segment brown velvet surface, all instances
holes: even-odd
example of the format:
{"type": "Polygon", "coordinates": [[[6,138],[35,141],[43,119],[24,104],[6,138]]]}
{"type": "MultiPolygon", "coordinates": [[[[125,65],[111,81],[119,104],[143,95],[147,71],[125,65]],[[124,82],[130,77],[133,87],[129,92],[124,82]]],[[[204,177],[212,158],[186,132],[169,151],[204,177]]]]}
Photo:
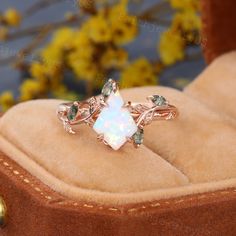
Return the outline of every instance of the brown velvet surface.
{"type": "MultiPolygon", "coordinates": [[[[197,142],[197,146],[191,146],[194,152],[195,161],[191,162],[192,158],[188,159],[181,151],[183,147],[173,146],[176,154],[175,158],[167,152],[161,156],[177,167],[190,178],[191,182],[201,182],[203,177],[209,181],[208,187],[202,192],[198,194],[191,193],[186,196],[166,198],[165,194],[162,198],[133,204],[129,203],[117,205],[102,204],[88,200],[73,200],[54,191],[23,168],[4,154],[0,153],[0,193],[5,199],[8,209],[8,222],[5,228],[0,231],[0,235],[13,236],[17,235],[30,236],[46,235],[50,236],[59,235],[115,235],[141,235],[235,235],[236,229],[236,188],[228,188],[224,181],[221,190],[213,191],[208,188],[214,185],[211,180],[234,177],[234,159],[235,143],[226,147],[224,142],[217,148],[211,140],[209,148],[205,149],[206,141],[212,139],[218,141],[213,137],[228,137],[229,142],[235,142],[235,126],[234,105],[220,111],[221,99],[216,99],[215,94],[223,94],[225,99],[229,96],[235,96],[227,91],[235,87],[234,54],[232,53],[220,58],[214,63],[191,85],[185,91],[186,95],[171,89],[163,88],[157,88],[158,92],[170,98],[173,103],[179,106],[182,116],[179,120],[156,125],[155,130],[169,129],[176,132],[181,138],[181,130],[174,128],[180,126],[181,119],[188,121],[184,129],[186,133],[190,133],[191,126],[199,136],[204,136],[204,129],[211,133],[205,141],[200,139],[197,142]],[[225,81],[231,86],[222,87],[220,79],[221,73],[225,75],[225,81]],[[214,93],[209,92],[212,85],[212,78],[216,78],[218,84],[214,88],[214,93]],[[198,161],[205,156],[197,152],[198,148],[204,150],[207,157],[204,161],[198,161]],[[214,147],[212,151],[213,155],[209,155],[210,147],[214,147]],[[203,174],[194,175],[195,170],[203,174]],[[210,160],[218,156],[216,161],[210,160]],[[196,117],[196,122],[190,115],[196,117]],[[200,172],[204,166],[205,172],[200,172]],[[207,163],[201,167],[200,163],[207,163]],[[189,112],[190,107],[195,108],[189,112]],[[220,156],[218,152],[223,152],[220,156]],[[219,78],[215,75],[219,74],[219,78]],[[204,124],[200,123],[204,120],[204,124]]],[[[133,100],[143,99],[153,88],[142,90],[142,88],[133,90],[132,96],[133,100]]],[[[157,142],[152,141],[147,134],[146,145],[152,148],[156,152],[162,152],[163,147],[157,142]]],[[[129,91],[122,91],[127,100],[130,95],[129,91]]],[[[20,130],[14,129],[10,132],[17,134],[20,130]]],[[[25,137],[19,138],[18,142],[25,141],[25,137]]],[[[184,144],[188,142],[181,139],[184,144]]]]}
{"type": "Polygon", "coordinates": [[[210,193],[192,195],[182,198],[175,198],[168,200],[161,200],[157,202],[147,202],[144,204],[126,205],[116,208],[112,208],[95,205],[91,208],[90,203],[76,202],[62,196],[48,188],[48,187],[27,172],[17,164],[1,153],[0,156],[0,178],[1,194],[5,200],[8,208],[8,221],[6,227],[0,230],[0,235],[5,236],[53,236],[57,235],[64,236],[128,236],[132,235],[139,236],[176,235],[187,236],[191,235],[234,236],[236,231],[236,189],[227,189],[210,193]]]}
{"type": "Polygon", "coordinates": [[[61,101],[53,100],[38,100],[21,104],[8,111],[0,120],[0,149],[34,175],[53,189],[67,196],[77,199],[83,198],[101,202],[114,204],[134,201],[138,193],[159,189],[163,189],[180,186],[188,184],[188,178],[178,170],[149,149],[143,146],[138,149],[134,149],[132,145],[127,145],[117,152],[108,147],[97,142],[96,134],[92,129],[85,125],[78,125],[76,135],[71,135],[65,132],[61,124],[55,115],[55,110],[61,101]],[[132,193],[130,197],[125,198],[121,195],[132,193]],[[33,138],[37,135],[37,139],[33,138]]]}
{"type": "Polygon", "coordinates": [[[171,121],[162,121],[156,122],[145,128],[145,143],[147,147],[143,146],[139,149],[135,149],[129,143],[116,152],[101,143],[97,143],[95,132],[86,126],[78,125],[77,130],[78,135],[70,135],[66,133],[55,115],[55,111],[60,101],[52,100],[41,100],[24,103],[14,107],[5,114],[0,120],[0,149],[28,171],[54,190],[66,196],[77,200],[92,201],[105,205],[115,206],[130,203],[141,202],[164,199],[196,193],[210,191],[228,187],[236,186],[236,127],[235,122],[229,122],[217,112],[210,110],[203,104],[177,90],[161,87],[149,87],[127,90],[122,92],[126,100],[137,101],[145,101],[145,97],[151,94],[162,94],[177,106],[180,112],[178,119],[171,121]]]}
{"type": "MultiPolygon", "coordinates": [[[[0,235],[7,236],[39,236],[70,235],[127,236],[134,235],[139,236],[148,235],[152,236],[161,235],[219,235],[234,236],[236,233],[236,189],[234,188],[199,194],[178,198],[148,202],[144,204],[126,205],[115,208],[107,206],[100,206],[93,203],[85,202],[75,202],[53,191],[1,152],[0,157],[0,193],[4,198],[7,204],[8,210],[8,223],[2,231],[0,228],[0,235]]],[[[222,0],[203,0],[203,38],[205,54],[208,62],[225,52],[230,51],[236,48],[236,25],[235,0],[220,1],[222,0]]],[[[209,108],[213,110],[217,110],[222,107],[220,98],[215,95],[210,88],[215,75],[220,80],[221,78],[214,72],[220,64],[215,64],[215,67],[211,67],[213,75],[206,71],[197,83],[190,86],[186,91],[189,95],[203,103],[209,108]],[[217,104],[213,103],[216,98],[217,104]]],[[[235,119],[234,106],[224,106],[222,117],[226,115],[225,119],[230,123],[234,123],[231,118],[235,119]]],[[[225,66],[220,73],[223,79],[230,77],[235,78],[232,66],[230,70],[232,74],[225,73],[232,60],[231,59],[226,63],[222,62],[225,66]]],[[[222,94],[223,89],[222,84],[218,84],[214,89],[222,94]]],[[[232,85],[229,84],[228,89],[233,89],[232,85]]],[[[235,92],[230,92],[231,96],[235,92]]],[[[225,90],[227,95],[230,93],[225,90]]]]}
{"type": "Polygon", "coordinates": [[[236,10],[235,0],[228,0],[224,1],[220,0],[201,0],[202,6],[202,19],[203,25],[202,44],[207,62],[211,62],[217,57],[224,53],[229,52],[236,49],[236,19],[235,8],[236,10]]]}
{"type": "MultiPolygon", "coordinates": [[[[195,94],[199,86],[194,86],[194,82],[189,91],[182,93],[166,88],[155,88],[160,93],[168,97],[173,103],[178,105],[183,115],[179,120],[157,124],[155,128],[157,134],[165,129],[172,130],[179,126],[182,119],[188,122],[184,128],[194,126],[197,137],[204,137],[206,131],[213,127],[214,132],[208,138],[211,144],[208,149],[204,147],[206,141],[202,142],[198,141],[197,145],[191,148],[202,149],[208,157],[204,160],[206,164],[203,169],[208,168],[202,174],[194,175],[195,168],[201,171],[202,165],[197,161],[204,157],[201,152],[187,157],[181,153],[182,147],[175,146],[175,156],[162,155],[162,158],[168,160],[172,165],[185,167],[180,170],[190,177],[191,182],[196,181],[194,185],[190,185],[190,194],[178,197],[167,197],[168,189],[164,190],[157,199],[143,201],[139,203],[125,203],[117,205],[105,204],[89,200],[85,201],[77,199],[73,200],[54,191],[11,159],[4,154],[0,154],[0,193],[5,199],[8,209],[9,218],[6,227],[0,231],[0,235],[23,235],[27,236],[42,235],[92,235],[115,235],[128,235],[203,235],[236,235],[236,188],[229,188],[226,183],[236,174],[233,170],[235,157],[235,144],[229,145],[224,138],[220,147],[214,146],[214,135],[218,134],[218,137],[226,137],[232,142],[236,142],[234,138],[229,138],[235,135],[235,118],[227,112],[217,112],[217,105],[213,107],[204,101],[198,102],[195,94]],[[194,186],[203,180],[208,182],[203,191],[199,194],[193,193],[194,186]],[[218,191],[211,179],[217,180],[226,178],[218,191]],[[211,147],[218,150],[214,155],[207,155],[211,147]],[[197,121],[191,123],[191,114],[195,115],[197,121]],[[220,151],[222,147],[227,147],[226,152],[220,151]],[[186,99],[190,100],[183,105],[180,104],[186,99]],[[195,109],[188,111],[193,104],[195,109]],[[182,165],[190,160],[187,166],[182,165]],[[205,123],[202,128],[201,119],[205,123]],[[215,190],[208,189],[213,186],[215,190]],[[209,175],[203,175],[209,171],[209,175]]],[[[147,126],[146,145],[152,148],[159,147],[155,150],[158,154],[162,149],[165,140],[153,143],[147,134],[149,129],[147,126]]],[[[133,89],[132,100],[141,99],[154,88],[145,89],[133,89]]],[[[230,64],[233,68],[235,60],[229,60],[230,54],[222,58],[216,68],[230,64]]],[[[220,97],[215,97],[210,94],[206,93],[210,100],[214,100],[216,104],[221,102],[220,97]]],[[[228,70],[227,78],[233,78],[235,70],[228,70]]],[[[207,77],[216,71],[210,67],[201,75],[205,76],[208,69],[212,71],[207,77]]],[[[127,100],[130,95],[129,91],[122,91],[127,100]]],[[[185,130],[176,130],[179,138],[183,131],[189,133],[185,130]]],[[[202,80],[199,75],[199,84],[204,83],[208,80],[202,80]]],[[[216,93],[220,92],[221,86],[215,88],[216,93]]],[[[187,139],[182,142],[188,144],[187,139]]],[[[167,134],[172,136],[172,131],[167,134]]],[[[234,180],[231,185],[235,186],[234,180]]],[[[182,185],[181,189],[186,187],[182,185]]]]}

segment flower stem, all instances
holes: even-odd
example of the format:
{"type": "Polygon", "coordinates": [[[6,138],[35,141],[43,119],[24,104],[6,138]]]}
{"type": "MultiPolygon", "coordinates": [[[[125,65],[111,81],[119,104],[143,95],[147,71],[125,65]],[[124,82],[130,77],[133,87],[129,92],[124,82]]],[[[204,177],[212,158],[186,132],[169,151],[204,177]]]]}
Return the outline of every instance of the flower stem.
{"type": "Polygon", "coordinates": [[[27,8],[23,14],[24,19],[25,17],[29,17],[38,12],[41,10],[42,10],[54,4],[60,3],[61,2],[65,0],[40,0],[38,1],[32,5],[27,8]]]}
{"type": "Polygon", "coordinates": [[[42,30],[46,28],[51,29],[49,30],[54,30],[61,27],[66,25],[77,24],[79,23],[82,17],[80,15],[76,14],[74,15],[68,19],[52,23],[45,24],[37,26],[33,26],[25,29],[14,32],[9,34],[7,38],[7,41],[10,41],[18,39],[24,37],[31,36],[36,34],[42,30]]]}

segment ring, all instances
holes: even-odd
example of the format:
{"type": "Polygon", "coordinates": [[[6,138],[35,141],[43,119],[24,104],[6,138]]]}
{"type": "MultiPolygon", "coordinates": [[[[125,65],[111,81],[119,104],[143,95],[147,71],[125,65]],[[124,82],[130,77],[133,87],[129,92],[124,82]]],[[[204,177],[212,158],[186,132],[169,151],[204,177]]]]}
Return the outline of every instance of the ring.
{"type": "Polygon", "coordinates": [[[170,104],[163,96],[155,95],[148,96],[146,103],[133,103],[129,101],[125,103],[119,92],[118,84],[110,78],[103,87],[101,95],[92,97],[84,101],[78,101],[60,104],[57,110],[57,115],[59,119],[63,124],[64,128],[68,133],[75,134],[75,132],[72,128],[72,126],[80,124],[86,124],[92,127],[97,134],[98,139],[115,150],[117,150],[127,142],[131,142],[137,148],[143,143],[144,135],[144,127],[153,121],[160,120],[168,120],[176,118],[178,115],[178,111],[176,107],[170,104]]]}

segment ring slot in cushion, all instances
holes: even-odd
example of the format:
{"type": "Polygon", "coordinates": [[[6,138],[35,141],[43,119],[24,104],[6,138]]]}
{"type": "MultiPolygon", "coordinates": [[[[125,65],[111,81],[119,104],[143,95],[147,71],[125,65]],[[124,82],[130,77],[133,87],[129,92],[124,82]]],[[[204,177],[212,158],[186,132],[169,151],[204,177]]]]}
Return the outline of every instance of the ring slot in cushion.
{"type": "Polygon", "coordinates": [[[200,76],[185,89],[185,92],[190,96],[200,101],[221,114],[225,114],[234,119],[236,119],[236,66],[236,52],[232,52],[223,55],[216,59],[200,76]]]}
{"type": "MultiPolygon", "coordinates": [[[[160,157],[144,146],[139,149],[134,149],[132,145],[127,145],[117,152],[97,141],[95,132],[87,126],[81,125],[77,127],[78,134],[72,135],[65,132],[62,125],[57,119],[55,111],[60,101],[52,100],[39,100],[22,104],[15,107],[1,118],[0,123],[0,134],[20,150],[22,151],[39,166],[51,173],[57,178],[68,184],[82,188],[106,192],[121,193],[137,192],[165,188],[180,186],[188,184],[188,179],[178,170],[160,157]]],[[[40,173],[33,173],[40,178],[40,173]]],[[[27,163],[23,166],[27,168],[27,163]]],[[[32,169],[29,165],[29,171],[32,169]]]]}
{"type": "Polygon", "coordinates": [[[168,98],[171,102],[179,108],[180,115],[177,120],[153,122],[151,126],[145,127],[145,145],[168,161],[187,175],[192,183],[199,183],[223,180],[236,177],[236,125],[223,119],[219,114],[210,110],[203,104],[179,91],[162,87],[148,87],[146,88],[139,88],[123,91],[123,95],[127,100],[131,99],[135,101],[143,101],[145,97],[151,94],[159,94],[168,98]]]}
{"type": "Polygon", "coordinates": [[[36,101],[18,105],[5,114],[0,120],[0,149],[33,175],[37,177],[45,184],[66,196],[78,199],[84,199],[106,204],[121,204],[148,201],[222,189],[236,186],[236,159],[235,146],[236,134],[235,125],[234,92],[236,88],[235,76],[233,54],[228,54],[218,60],[213,69],[214,63],[186,90],[187,95],[172,89],[158,87],[134,89],[123,91],[126,99],[131,98],[132,101],[143,101],[147,95],[158,93],[165,96],[180,109],[180,116],[178,120],[157,122],[145,128],[145,142],[149,149],[144,146],[137,151],[130,145],[125,146],[119,153],[113,151],[101,143],[97,143],[96,136],[92,130],[83,126],[79,127],[79,136],[72,137],[65,133],[55,117],[55,109],[59,101],[36,101]],[[222,64],[223,73],[219,71],[219,75],[224,76],[227,86],[219,85],[213,86],[214,92],[210,89],[214,77],[220,83],[220,76],[214,72],[222,64]],[[227,107],[222,107],[222,97],[216,97],[219,93],[227,103],[227,107]],[[222,116],[222,113],[229,117],[222,116]],[[208,70],[212,70],[211,74],[208,70]]]}

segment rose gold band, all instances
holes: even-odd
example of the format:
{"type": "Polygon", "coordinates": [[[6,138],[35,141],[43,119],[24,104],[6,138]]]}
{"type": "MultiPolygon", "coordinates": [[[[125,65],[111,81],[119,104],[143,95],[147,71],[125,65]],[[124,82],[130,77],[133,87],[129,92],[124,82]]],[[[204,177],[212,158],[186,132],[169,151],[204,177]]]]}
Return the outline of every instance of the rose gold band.
{"type": "MultiPolygon", "coordinates": [[[[79,124],[84,123],[92,126],[95,122],[102,109],[105,105],[101,102],[101,98],[99,97],[93,97],[84,101],[80,101],[64,103],[60,105],[57,111],[57,115],[60,120],[68,126],[78,125],[79,124]],[[68,120],[68,115],[69,111],[73,105],[78,106],[78,112],[73,120],[68,120]]],[[[153,121],[160,120],[170,120],[175,118],[179,115],[178,110],[174,105],[166,104],[162,106],[153,105],[151,102],[147,103],[136,103],[128,102],[123,106],[129,110],[138,127],[142,128],[149,124],[153,121]]]]}
{"type": "Polygon", "coordinates": [[[146,103],[140,103],[124,102],[119,92],[118,87],[115,81],[110,80],[104,85],[101,96],[92,97],[84,101],[78,101],[60,104],[57,111],[57,115],[59,119],[63,124],[65,130],[70,133],[74,134],[73,126],[83,123],[93,127],[93,128],[98,135],[98,139],[110,146],[115,150],[117,150],[127,141],[132,141],[137,148],[143,141],[143,128],[153,122],[151,121],[164,120],[170,120],[176,118],[178,115],[178,111],[176,107],[170,104],[163,96],[155,95],[149,96],[146,103]]]}

